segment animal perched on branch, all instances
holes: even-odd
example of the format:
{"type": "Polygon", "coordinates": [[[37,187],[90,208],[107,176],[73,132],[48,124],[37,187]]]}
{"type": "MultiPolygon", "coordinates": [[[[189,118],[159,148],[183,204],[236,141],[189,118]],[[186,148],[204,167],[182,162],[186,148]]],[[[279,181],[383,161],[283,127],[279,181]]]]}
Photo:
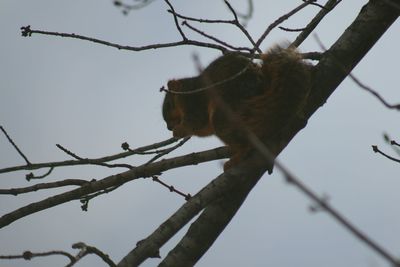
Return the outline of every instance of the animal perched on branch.
{"type": "Polygon", "coordinates": [[[236,164],[250,152],[252,148],[246,135],[246,131],[240,130],[245,127],[256,135],[259,139],[265,143],[278,135],[294,116],[299,116],[306,101],[310,90],[311,70],[311,65],[305,62],[297,51],[293,49],[276,46],[261,56],[261,64],[254,63],[249,59],[236,53],[228,53],[218,58],[209,65],[199,76],[188,78],[170,80],[162,109],[164,119],[175,137],[198,136],[208,136],[214,134],[230,147],[232,154],[230,160],[223,165],[225,170],[236,164]]]}

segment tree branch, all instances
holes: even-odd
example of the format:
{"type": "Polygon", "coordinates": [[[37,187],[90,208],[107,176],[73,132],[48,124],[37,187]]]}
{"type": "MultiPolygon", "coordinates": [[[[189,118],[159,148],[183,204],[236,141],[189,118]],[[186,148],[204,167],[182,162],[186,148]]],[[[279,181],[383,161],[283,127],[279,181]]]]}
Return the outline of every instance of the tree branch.
{"type": "MultiPolygon", "coordinates": [[[[398,17],[399,11],[386,6],[382,1],[371,0],[363,9],[352,24],[337,41],[322,57],[314,72],[314,81],[310,98],[305,108],[305,118],[297,118],[290,123],[279,137],[271,143],[270,151],[275,155],[282,151],[296,134],[304,127],[307,120],[324,103],[331,94],[375,43],[398,17]],[[338,58],[346,69],[339,68],[335,62],[338,58]]],[[[171,253],[171,258],[167,256],[165,266],[172,266],[177,262],[194,263],[202,256],[230,220],[229,215],[219,223],[208,223],[206,229],[202,221],[218,221],[218,215],[216,215],[216,206],[210,206],[204,211],[205,215],[194,222],[190,230],[171,253]],[[196,249],[192,250],[190,256],[184,253],[186,247],[195,245],[189,240],[196,240],[196,249]],[[201,236],[208,232],[214,233],[212,237],[202,239],[201,236]],[[193,229],[196,225],[203,229],[193,229]],[[204,220],[208,215],[213,217],[204,220]],[[207,216],[205,211],[210,209],[207,216]]],[[[342,217],[322,198],[320,198],[292,175],[284,172],[285,177],[289,182],[314,201],[343,226],[372,249],[393,265],[400,266],[397,260],[342,217]]],[[[135,266],[149,256],[146,251],[156,252],[163,243],[152,239],[164,226],[165,222],[159,229],[132,251],[120,262],[118,266],[135,266]],[[140,257],[140,261],[136,260],[140,257]]],[[[231,216],[235,213],[241,204],[240,197],[244,196],[239,193],[235,208],[231,208],[231,216]]],[[[177,216],[185,212],[185,208],[191,200],[172,216],[177,216]]],[[[254,171],[253,165],[249,164],[245,176],[254,171]]],[[[265,163],[265,158],[257,157],[265,163]]],[[[231,198],[225,201],[232,202],[231,198]]]]}
{"type": "Polygon", "coordinates": [[[101,190],[105,190],[111,187],[119,186],[134,179],[150,177],[153,175],[157,175],[163,171],[184,166],[195,165],[204,162],[225,158],[229,156],[229,150],[225,147],[221,147],[200,152],[163,160],[146,165],[146,164],[118,174],[109,176],[97,181],[93,181],[78,188],[73,190],[50,197],[41,201],[35,202],[0,217],[0,228],[6,226],[19,219],[31,214],[74,200],[79,199],[84,196],[101,190]]]}
{"type": "MultiPolygon", "coordinates": [[[[98,158],[90,159],[86,158],[77,160],[70,160],[54,162],[37,163],[33,163],[25,165],[16,166],[0,169],[0,174],[22,170],[32,170],[44,168],[52,168],[66,166],[87,165],[91,164],[95,165],[99,165],[99,163],[103,163],[120,159],[133,155],[137,154],[141,155],[148,151],[163,147],[178,141],[178,138],[169,138],[169,139],[149,145],[141,147],[134,149],[130,149],[128,144],[126,142],[122,144],[123,149],[128,151],[108,156],[98,158]]],[[[157,151],[152,151],[151,154],[157,153],[157,151]]]]}
{"type": "Polygon", "coordinates": [[[21,27],[21,34],[25,37],[29,37],[33,34],[38,34],[54,36],[64,37],[83,40],[107,46],[116,48],[120,50],[136,51],[142,51],[156,49],[189,45],[197,46],[206,48],[210,48],[220,50],[221,52],[225,52],[226,48],[222,46],[215,44],[208,43],[192,40],[185,40],[174,42],[158,44],[154,44],[141,46],[136,46],[122,45],[99,39],[85,36],[72,33],[65,33],[48,31],[38,30],[32,30],[29,25],[27,26],[21,27]]]}

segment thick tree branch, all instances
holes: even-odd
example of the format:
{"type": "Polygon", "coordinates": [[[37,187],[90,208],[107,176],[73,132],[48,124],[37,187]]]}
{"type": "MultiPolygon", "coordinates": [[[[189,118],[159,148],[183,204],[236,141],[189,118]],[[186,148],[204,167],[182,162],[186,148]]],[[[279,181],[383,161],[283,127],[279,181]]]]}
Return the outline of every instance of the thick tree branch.
{"type": "MultiPolygon", "coordinates": [[[[385,5],[383,1],[371,0],[361,11],[356,19],[337,41],[323,56],[319,64],[315,67],[314,82],[310,98],[305,109],[305,118],[298,118],[291,123],[277,140],[274,140],[270,149],[273,154],[276,155],[285,148],[290,141],[305,125],[306,120],[320,107],[325,103],[328,98],[332,93],[376,42],[397,18],[400,10],[396,10],[385,5]],[[344,70],[334,62],[341,61],[344,70]]],[[[215,217],[206,219],[209,221],[218,221],[218,216],[213,205],[206,208],[204,212],[205,216],[201,216],[192,225],[191,229],[172,252],[170,258],[166,258],[165,266],[174,266],[175,262],[195,263],[205,252],[212,244],[220,232],[225,228],[226,224],[230,219],[228,218],[224,220],[226,223],[205,224],[201,221],[208,216],[216,215],[215,217]],[[201,238],[206,232],[212,232],[215,236],[208,238],[201,238]],[[187,246],[191,246],[191,251],[190,255],[182,253],[187,246]],[[196,240],[196,247],[192,246],[194,243],[189,240],[196,240]],[[211,209],[207,214],[205,213],[207,209],[211,209]]],[[[394,265],[399,266],[398,261],[380,247],[364,236],[356,229],[351,225],[340,219],[323,199],[313,198],[308,191],[302,184],[296,183],[289,181],[314,201],[319,201],[318,204],[354,235],[368,245],[384,258],[394,265]]],[[[232,217],[240,206],[241,202],[242,194],[235,194],[237,201],[230,199],[226,199],[224,205],[235,203],[236,208],[230,207],[232,217]]],[[[131,254],[130,252],[118,266],[137,266],[134,264],[130,265],[131,254]]],[[[250,163],[247,169],[247,175],[255,170],[250,163]]],[[[224,207],[221,202],[219,207],[224,207]]]]}
{"type": "Polygon", "coordinates": [[[74,200],[79,199],[84,196],[101,190],[105,190],[111,187],[119,186],[127,182],[140,178],[150,177],[153,175],[157,175],[166,170],[208,161],[225,158],[229,156],[229,150],[225,147],[218,148],[201,152],[163,160],[153,163],[136,167],[131,170],[114,175],[109,176],[98,181],[93,181],[78,188],[61,194],[50,197],[41,201],[35,202],[0,217],[0,228],[4,227],[21,218],[26,216],[51,207],[74,200]]]}
{"type": "MultiPolygon", "coordinates": [[[[237,187],[247,183],[245,181],[256,181],[260,178],[263,171],[258,171],[266,166],[262,163],[262,167],[255,168],[255,171],[250,174],[247,168],[248,164],[241,164],[236,168],[222,174],[212,181],[195,195],[191,198],[167,220],[160,225],[154,232],[145,239],[137,243],[136,247],[123,258],[118,264],[119,267],[137,266],[148,258],[154,257],[158,256],[158,250],[172,237],[195,216],[205,207],[222,196],[226,196],[234,192],[237,187]],[[249,175],[255,175],[254,179],[248,179],[249,175]]],[[[253,165],[256,163],[260,164],[260,161],[251,161],[253,165]]]]}

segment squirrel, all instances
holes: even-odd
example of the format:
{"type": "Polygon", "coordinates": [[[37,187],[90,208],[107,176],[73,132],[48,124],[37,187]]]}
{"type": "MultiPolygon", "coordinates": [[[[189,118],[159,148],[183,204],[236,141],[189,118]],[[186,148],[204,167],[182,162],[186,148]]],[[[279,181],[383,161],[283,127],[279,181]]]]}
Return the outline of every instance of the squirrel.
{"type": "Polygon", "coordinates": [[[229,147],[232,153],[231,159],[224,164],[224,170],[227,170],[241,161],[253,149],[244,133],[237,127],[245,127],[252,132],[264,143],[277,136],[284,127],[292,118],[301,114],[310,90],[312,65],[304,61],[301,56],[295,49],[277,46],[261,55],[261,64],[256,64],[248,58],[237,53],[228,53],[218,58],[211,63],[196,77],[169,80],[168,89],[163,102],[162,113],[168,129],[172,131],[174,137],[200,136],[201,137],[215,134],[229,147]],[[227,108],[233,113],[228,114],[227,108]],[[235,118],[231,118],[234,113],[235,118]]]}

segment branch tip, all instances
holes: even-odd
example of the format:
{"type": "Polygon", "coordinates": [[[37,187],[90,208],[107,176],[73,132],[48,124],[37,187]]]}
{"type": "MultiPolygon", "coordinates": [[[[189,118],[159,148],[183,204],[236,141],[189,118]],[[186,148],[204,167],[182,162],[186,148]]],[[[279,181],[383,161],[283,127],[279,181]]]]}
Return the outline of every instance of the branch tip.
{"type": "Polygon", "coordinates": [[[21,32],[21,35],[24,37],[30,37],[32,35],[32,31],[30,27],[30,25],[26,26],[24,26],[20,28],[21,32]]]}

